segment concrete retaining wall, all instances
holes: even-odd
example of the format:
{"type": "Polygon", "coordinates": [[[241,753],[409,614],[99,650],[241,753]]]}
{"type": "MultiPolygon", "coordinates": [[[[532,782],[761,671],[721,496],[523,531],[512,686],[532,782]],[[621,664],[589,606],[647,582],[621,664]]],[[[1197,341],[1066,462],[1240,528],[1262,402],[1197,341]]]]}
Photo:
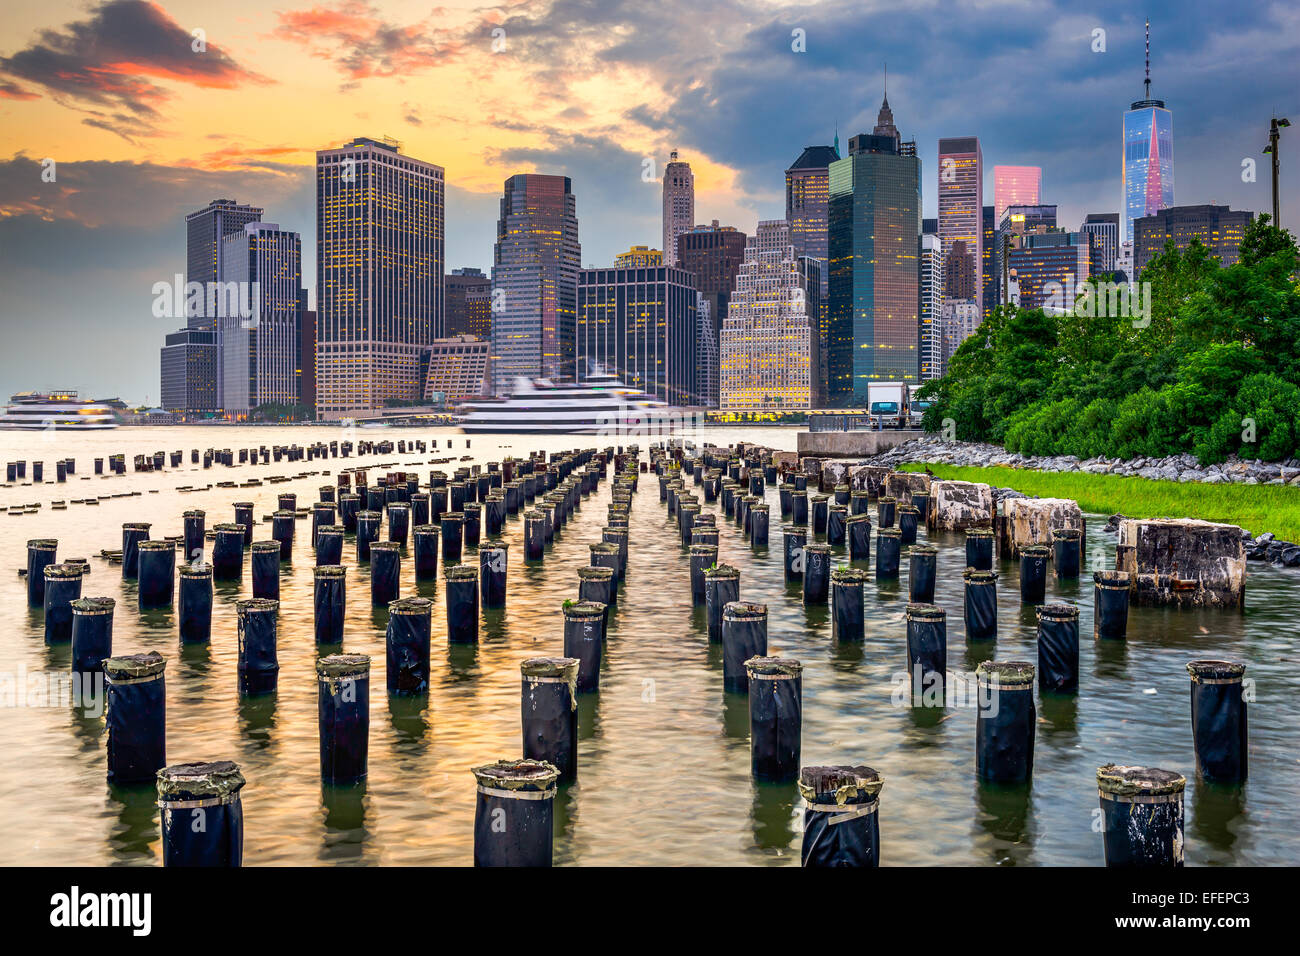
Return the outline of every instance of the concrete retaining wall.
{"type": "Polygon", "coordinates": [[[888,430],[878,431],[863,430],[839,432],[798,432],[797,437],[797,448],[800,456],[812,456],[824,458],[865,458],[880,454],[907,441],[925,435],[921,430],[888,430]]]}

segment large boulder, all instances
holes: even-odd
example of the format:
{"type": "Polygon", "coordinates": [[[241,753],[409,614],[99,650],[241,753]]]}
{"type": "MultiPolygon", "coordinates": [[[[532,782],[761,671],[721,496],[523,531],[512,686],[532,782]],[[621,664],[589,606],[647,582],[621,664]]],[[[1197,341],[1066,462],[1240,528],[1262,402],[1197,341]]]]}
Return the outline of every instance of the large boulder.
{"type": "Polygon", "coordinates": [[[927,526],[936,530],[955,531],[979,527],[992,527],[994,508],[992,490],[988,484],[953,480],[933,480],[929,486],[930,497],[927,526]]]}
{"type": "Polygon", "coordinates": [[[931,476],[922,472],[891,472],[887,477],[885,484],[885,494],[896,498],[899,504],[911,504],[913,493],[929,494],[931,486],[931,476]]]}
{"type": "Polygon", "coordinates": [[[1078,504],[1074,500],[1053,498],[1018,498],[1001,500],[1002,513],[1000,551],[1005,558],[1018,559],[1021,548],[1030,545],[1052,546],[1052,532],[1059,529],[1073,528],[1080,531],[1080,559],[1087,552],[1084,544],[1085,526],[1084,517],[1078,504]]]}
{"type": "Polygon", "coordinates": [[[1244,607],[1246,579],[1246,552],[1243,531],[1239,526],[1185,518],[1181,519],[1126,519],[1120,523],[1116,560],[1117,570],[1128,571],[1133,577],[1134,600],[1140,604],[1188,607],[1244,607]]]}

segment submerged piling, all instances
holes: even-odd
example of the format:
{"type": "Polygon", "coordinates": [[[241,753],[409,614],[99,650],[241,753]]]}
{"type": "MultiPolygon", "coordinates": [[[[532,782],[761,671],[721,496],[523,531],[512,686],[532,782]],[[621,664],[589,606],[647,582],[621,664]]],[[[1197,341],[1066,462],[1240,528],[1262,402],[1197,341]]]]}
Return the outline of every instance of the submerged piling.
{"type": "Polygon", "coordinates": [[[1042,545],[1029,545],[1020,549],[1020,590],[1022,603],[1037,605],[1045,602],[1046,577],[1049,549],[1042,545]]]}
{"type": "Polygon", "coordinates": [[[371,559],[371,548],[379,539],[382,514],[376,511],[366,510],[356,513],[356,557],[359,564],[368,563],[371,559]]]}
{"type": "Polygon", "coordinates": [[[878,867],[880,857],[878,807],[883,781],[878,772],[865,765],[853,766],[804,766],[799,775],[799,791],[806,803],[801,850],[801,865],[805,867],[878,867]]]}
{"type": "Polygon", "coordinates": [[[599,686],[599,673],[602,661],[605,630],[606,606],[596,602],[586,601],[572,602],[566,601],[563,607],[564,624],[563,639],[564,657],[576,659],[579,663],[575,686],[576,692],[588,692],[597,690],[599,686]]]}
{"type": "Polygon", "coordinates": [[[946,692],[946,664],[947,652],[946,629],[946,610],[929,603],[909,603],[905,610],[907,641],[908,668],[914,705],[943,706],[946,692]]]}
{"type": "Polygon", "coordinates": [[[804,605],[825,603],[828,599],[831,564],[831,550],[828,544],[807,544],[804,549],[803,598],[804,605]]]}
{"type": "Polygon", "coordinates": [[[158,804],[161,809],[163,866],[196,867],[238,867],[242,865],[243,815],[239,792],[245,782],[237,765],[228,761],[182,764],[163,768],[157,775],[158,804]]]}
{"type": "Polygon", "coordinates": [[[1186,780],[1181,774],[1156,768],[1108,764],[1097,769],[1097,782],[1104,823],[1103,848],[1107,867],[1182,867],[1184,863],[1184,825],[1183,796],[1186,780]]]}
{"type": "Polygon", "coordinates": [[[316,660],[321,780],[331,784],[350,784],[366,778],[368,769],[370,658],[364,655],[340,655],[327,656],[316,660]]]}
{"type": "Polygon", "coordinates": [[[872,530],[872,526],[869,514],[864,511],[851,514],[846,520],[846,534],[850,561],[870,561],[870,538],[872,530]]]}
{"type": "Polygon", "coordinates": [[[1247,704],[1243,691],[1244,664],[1217,660],[1197,660],[1186,664],[1191,680],[1191,718],[1198,776],[1207,781],[1234,784],[1246,782],[1248,774],[1248,733],[1247,704]]]}
{"type": "Polygon", "coordinates": [[[106,658],[102,664],[106,682],[107,778],[110,783],[119,785],[143,783],[155,780],[159,770],[166,765],[166,725],[165,660],[156,651],[143,654],[106,658]]]}
{"type": "Polygon", "coordinates": [[[937,576],[937,548],[931,545],[913,544],[909,550],[909,596],[912,603],[933,603],[937,576]]]}
{"type": "Polygon", "coordinates": [[[1036,721],[1036,713],[1033,691],[1035,668],[1032,663],[1020,661],[985,661],[977,666],[976,774],[980,780],[1001,784],[1021,783],[1029,780],[1032,774],[1036,721]]]}
{"type": "Polygon", "coordinates": [[[897,528],[889,527],[882,527],[877,532],[876,580],[898,580],[901,560],[901,534],[897,528]]]}
{"type": "MultiPolygon", "coordinates": [[[[599,603],[609,608],[616,602],[617,591],[612,568],[590,566],[577,568],[579,580],[578,601],[599,603]]],[[[603,616],[608,617],[608,612],[603,616]]]]}
{"type": "Polygon", "coordinates": [[[280,566],[282,558],[282,547],[280,542],[273,540],[252,542],[250,558],[252,587],[253,597],[278,600],[280,595],[280,566]]]}
{"type": "Polygon", "coordinates": [[[70,642],[72,637],[73,617],[72,604],[81,597],[85,568],[79,564],[47,564],[42,571],[44,579],[44,642],[50,645],[70,642]]]}
{"type": "Polygon", "coordinates": [[[56,563],[58,541],[54,539],[32,539],[27,541],[27,561],[26,584],[28,603],[29,607],[43,607],[45,600],[45,568],[56,563]]]}
{"type": "Polygon", "coordinates": [[[723,654],[723,680],[724,690],[739,693],[748,693],[749,686],[746,662],[753,658],[767,657],[768,610],[766,604],[737,601],[728,602],[722,609],[721,638],[723,654]]]}
{"type": "Polygon", "coordinates": [[[478,598],[479,586],[477,569],[471,565],[456,565],[447,569],[445,576],[445,589],[448,639],[449,643],[473,644],[478,642],[479,609],[478,598]]]}
{"type": "Polygon", "coordinates": [[[1078,689],[1079,679],[1079,642],[1078,627],[1079,609],[1075,604],[1044,604],[1037,608],[1038,624],[1038,673],[1040,690],[1047,692],[1070,692],[1078,689]]]}
{"type": "Polygon", "coordinates": [[[969,567],[963,572],[964,584],[964,618],[967,641],[995,640],[997,635],[997,573],[990,570],[979,570],[969,567]]]}
{"type": "Polygon", "coordinates": [[[112,655],[113,624],[115,604],[114,599],[106,597],[78,598],[71,603],[73,617],[71,640],[71,668],[74,673],[101,673],[103,660],[112,655]]]}
{"type": "Polygon", "coordinates": [[[801,749],[802,697],[802,664],[798,660],[761,656],[756,656],[744,662],[748,685],[751,751],[751,772],[756,779],[771,782],[788,782],[798,779],[801,749]]]}
{"type": "Polygon", "coordinates": [[[508,559],[508,544],[504,542],[486,545],[480,545],[478,550],[481,603],[483,608],[502,608],[506,606],[508,559]]]}
{"type": "Polygon", "coordinates": [[[343,642],[346,611],[346,583],[347,569],[341,566],[332,565],[313,568],[314,641],[319,645],[338,645],[343,642]]]}
{"type": "Polygon", "coordinates": [[[494,764],[473,768],[477,786],[474,831],[474,866],[551,867],[553,854],[554,798],[559,771],[546,761],[525,760],[501,760],[494,764]]]}
{"type": "Polygon", "coordinates": [[[371,544],[371,588],[372,606],[386,606],[399,599],[400,593],[401,567],[401,544],[393,541],[376,541],[371,544]]]}
{"type": "Polygon", "coordinates": [[[849,567],[840,567],[831,572],[832,635],[835,640],[843,642],[859,642],[865,639],[864,607],[864,585],[867,575],[865,571],[849,567]]]}
{"type": "Polygon", "coordinates": [[[576,687],[581,661],[571,657],[538,657],[521,661],[521,706],[523,753],[525,759],[548,762],[558,770],[558,782],[571,782],[577,778],[577,757],[578,729],[576,687]]]}
{"type": "Polygon", "coordinates": [[[729,603],[739,601],[740,571],[732,566],[721,564],[705,569],[706,606],[708,633],[709,641],[717,642],[721,640],[724,607],[729,603]]]}
{"type": "Polygon", "coordinates": [[[138,561],[139,545],[141,541],[149,540],[150,523],[133,522],[122,524],[122,579],[136,579],[138,575],[138,561]]]}
{"type": "Polygon", "coordinates": [[[1099,571],[1094,573],[1094,638],[1124,640],[1126,635],[1130,596],[1130,573],[1123,571],[1099,571]]]}
{"type": "Polygon", "coordinates": [[[275,691],[278,677],[277,632],[278,601],[255,598],[236,602],[238,625],[238,676],[240,693],[246,695],[254,695],[275,691]]]}
{"type": "Polygon", "coordinates": [[[966,567],[981,571],[991,571],[993,566],[994,538],[994,531],[990,528],[972,528],[965,531],[965,555],[966,567]]]}
{"type": "Polygon", "coordinates": [[[426,598],[415,597],[392,601],[388,606],[389,616],[385,639],[386,655],[386,683],[388,693],[394,695],[422,695],[428,691],[430,678],[432,602],[426,598]]]}

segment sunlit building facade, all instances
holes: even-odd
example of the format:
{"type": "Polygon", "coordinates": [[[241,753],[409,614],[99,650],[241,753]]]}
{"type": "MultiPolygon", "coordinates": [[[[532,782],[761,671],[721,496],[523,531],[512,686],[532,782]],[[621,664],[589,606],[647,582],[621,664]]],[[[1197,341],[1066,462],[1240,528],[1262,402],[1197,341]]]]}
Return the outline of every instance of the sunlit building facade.
{"type": "Polygon", "coordinates": [[[515,378],[543,376],[554,379],[574,378],[574,345],[577,289],[581,255],[575,197],[570,177],[535,174],[518,174],[506,180],[500,207],[492,277],[492,362],[494,389],[498,395],[511,391],[515,378]]]}
{"type": "Polygon", "coordinates": [[[821,269],[816,260],[796,255],[790,224],[783,220],[759,222],[755,235],[748,240],[720,341],[720,408],[725,411],[807,409],[816,405],[819,340],[816,318],[820,311],[821,269]]]}
{"type": "MultiPolygon", "coordinates": [[[[896,131],[852,137],[847,156],[830,165],[830,202],[828,231],[829,287],[827,386],[826,404],[833,407],[866,405],[868,382],[900,380],[915,384],[919,379],[919,264],[921,216],[921,162],[912,143],[905,149],[896,131]]],[[[894,130],[885,102],[877,129],[894,130]]]]}
{"type": "Polygon", "coordinates": [[[425,347],[442,332],[444,277],[444,170],[439,166],[402,154],[398,142],[360,137],[341,147],[316,152],[317,211],[317,406],[319,418],[335,419],[383,409],[390,401],[418,401],[422,395],[421,362],[425,347]]]}
{"type": "Polygon", "coordinates": [[[615,268],[621,268],[636,267],[645,268],[663,265],[663,253],[659,250],[649,248],[643,245],[634,245],[626,252],[615,257],[615,268]]]}
{"type": "Polygon", "coordinates": [[[1012,205],[1034,206],[1041,202],[1041,191],[1042,169],[1036,166],[1020,166],[994,165],[994,222],[999,221],[1006,208],[1012,205]]]}
{"type": "Polygon", "coordinates": [[[938,233],[942,243],[946,269],[956,284],[948,284],[945,289],[946,297],[975,300],[982,284],[983,204],[983,172],[981,147],[977,137],[940,138],[938,145],[938,233]],[[954,243],[963,243],[963,248],[959,254],[954,254],[954,243]]]}
{"type": "Polygon", "coordinates": [[[1153,215],[1134,220],[1133,264],[1138,278],[1150,259],[1164,251],[1166,243],[1171,239],[1178,250],[1186,250],[1194,238],[1199,239],[1225,267],[1236,263],[1239,258],[1239,248],[1246,229],[1255,217],[1253,212],[1239,210],[1235,211],[1226,206],[1204,205],[1171,207],[1153,215]]]}
{"type": "Polygon", "coordinates": [[[491,390],[490,359],[491,343],[468,334],[436,339],[426,349],[425,361],[427,370],[424,380],[423,401],[435,404],[439,396],[447,407],[453,407],[474,398],[486,397],[491,390]]]}
{"type": "Polygon", "coordinates": [[[582,381],[598,371],[615,374],[626,384],[676,406],[699,405],[696,353],[699,340],[697,294],[693,276],[684,270],[660,265],[656,267],[622,267],[581,270],[578,277],[578,314],[576,326],[577,380],[582,381]]]}
{"type": "MultiPolygon", "coordinates": [[[[739,268],[744,257],[747,235],[734,227],[720,225],[716,219],[709,225],[699,225],[687,232],[682,233],[677,237],[678,264],[695,277],[696,289],[707,299],[709,316],[712,323],[712,334],[715,345],[720,342],[721,326],[725,318],[739,268]]],[[[719,397],[716,387],[703,403],[715,407],[718,403],[719,397]]]]}
{"type": "Polygon", "coordinates": [[[669,266],[679,266],[677,236],[691,230],[695,224],[694,187],[693,173],[688,162],[679,161],[677,151],[673,150],[664,172],[662,183],[662,253],[669,266]]]}
{"type": "Polygon", "coordinates": [[[444,333],[446,337],[469,335],[487,341],[491,336],[491,280],[478,268],[467,267],[453,270],[444,277],[445,310],[444,333]]]}

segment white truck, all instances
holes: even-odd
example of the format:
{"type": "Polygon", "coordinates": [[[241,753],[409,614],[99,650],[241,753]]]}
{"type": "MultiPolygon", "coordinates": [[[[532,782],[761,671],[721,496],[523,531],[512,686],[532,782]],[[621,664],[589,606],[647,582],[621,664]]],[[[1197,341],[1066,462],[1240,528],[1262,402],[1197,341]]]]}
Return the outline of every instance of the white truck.
{"type": "Polygon", "coordinates": [[[910,393],[908,384],[901,381],[894,382],[868,382],[868,409],[873,427],[880,429],[886,428],[899,429],[907,427],[910,422],[910,393]]]}
{"type": "Polygon", "coordinates": [[[925,412],[933,403],[928,400],[919,400],[916,395],[921,386],[910,386],[909,391],[910,413],[910,426],[915,429],[921,428],[923,416],[925,412]]]}

